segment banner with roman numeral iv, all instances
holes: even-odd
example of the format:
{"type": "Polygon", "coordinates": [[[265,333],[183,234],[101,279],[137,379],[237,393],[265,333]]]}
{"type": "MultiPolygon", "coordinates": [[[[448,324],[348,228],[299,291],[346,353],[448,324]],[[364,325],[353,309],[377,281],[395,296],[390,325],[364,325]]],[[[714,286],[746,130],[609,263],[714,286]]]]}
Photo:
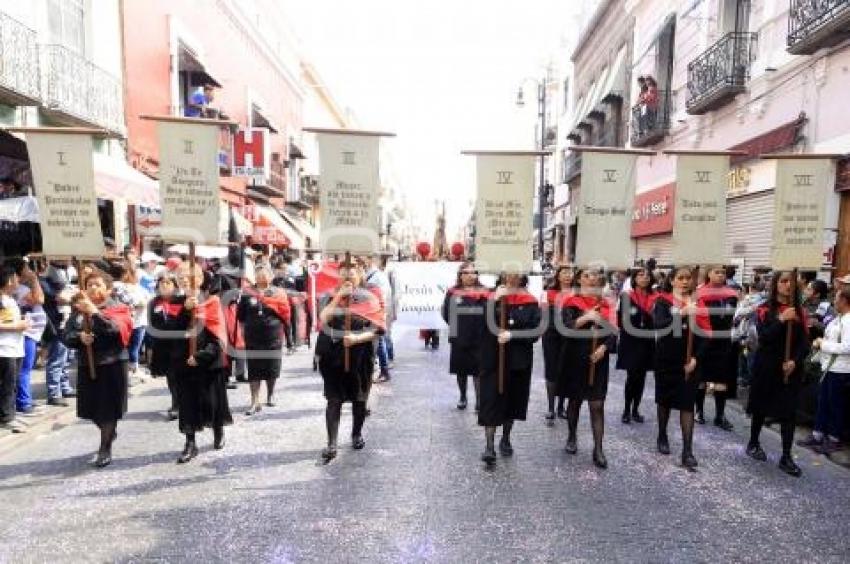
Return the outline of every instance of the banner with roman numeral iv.
{"type": "Polygon", "coordinates": [[[95,188],[92,153],[93,149],[91,133],[73,133],[55,128],[45,128],[43,133],[33,129],[22,129],[26,134],[27,146],[39,210],[43,253],[48,256],[61,257],[93,258],[102,256],[104,252],[103,238],[98,212],[95,188]]]}
{"type": "Polygon", "coordinates": [[[726,264],[726,199],[727,179],[729,171],[729,155],[722,153],[683,153],[678,154],[674,212],[672,260],[674,264],[726,264]]]}
{"type": "Polygon", "coordinates": [[[476,223],[475,238],[475,263],[480,272],[497,273],[503,272],[526,273],[532,271],[533,251],[533,198],[535,189],[534,160],[541,154],[536,152],[478,152],[470,151],[463,154],[476,155],[476,172],[477,198],[475,212],[476,223]]]}
{"type": "MultiPolygon", "coordinates": [[[[835,180],[835,164],[833,159],[827,156],[823,158],[796,158],[790,157],[777,160],[773,243],[771,257],[771,266],[778,269],[818,269],[823,263],[824,232],[827,196],[832,190],[835,180]]],[[[763,158],[772,158],[769,154],[763,158]]]]}
{"type": "Polygon", "coordinates": [[[576,264],[582,266],[598,265],[607,268],[627,268],[634,264],[635,247],[631,239],[631,228],[636,181],[635,174],[637,157],[645,152],[625,150],[609,151],[574,148],[582,152],[582,170],[580,200],[577,207],[577,219],[576,264]]]}
{"type": "Polygon", "coordinates": [[[324,254],[347,252],[355,254],[369,254],[380,250],[380,221],[378,203],[380,192],[380,173],[379,162],[380,138],[391,134],[375,132],[305,128],[304,131],[315,133],[319,149],[321,222],[320,227],[320,248],[324,254]]]}

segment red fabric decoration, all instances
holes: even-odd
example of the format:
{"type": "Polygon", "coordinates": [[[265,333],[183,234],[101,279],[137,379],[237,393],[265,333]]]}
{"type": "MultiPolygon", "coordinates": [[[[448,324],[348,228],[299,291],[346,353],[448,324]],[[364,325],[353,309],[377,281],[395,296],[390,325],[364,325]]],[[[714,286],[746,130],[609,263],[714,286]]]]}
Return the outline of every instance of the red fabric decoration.
{"type": "Polygon", "coordinates": [[[272,296],[267,296],[252,289],[245,292],[249,295],[255,297],[267,307],[275,312],[281,320],[288,324],[291,318],[291,312],[288,295],[281,290],[277,289],[272,296]]]}
{"type": "Polygon", "coordinates": [[[455,296],[463,298],[469,298],[476,301],[489,299],[492,293],[484,287],[475,287],[468,289],[460,287],[453,287],[448,290],[449,296],[455,296]]]}
{"type": "Polygon", "coordinates": [[[211,296],[205,301],[199,304],[195,312],[197,318],[201,320],[205,328],[219,340],[223,350],[226,350],[228,345],[227,331],[225,317],[222,311],[221,303],[218,296],[211,296]]]}
{"type": "Polygon", "coordinates": [[[125,348],[129,345],[131,336],[133,329],[133,322],[129,306],[121,304],[115,305],[108,305],[99,311],[102,315],[117,325],[119,332],[119,337],[120,341],[125,348]]]}
{"type": "Polygon", "coordinates": [[[416,251],[419,256],[423,259],[425,259],[430,256],[431,252],[431,245],[427,242],[422,241],[416,245],[416,251]]]}
{"type": "Polygon", "coordinates": [[[356,290],[353,296],[340,302],[340,307],[348,307],[352,315],[356,315],[370,322],[382,330],[386,330],[386,315],[380,295],[380,292],[376,293],[370,290],[365,291],[361,290],[356,290]]]}
{"type": "Polygon", "coordinates": [[[465,246],[460,242],[456,242],[451,245],[450,250],[452,256],[458,259],[464,256],[465,246]]]}
{"type": "Polygon", "coordinates": [[[562,291],[555,289],[548,289],[546,292],[547,303],[558,309],[561,309],[565,307],[568,300],[573,295],[573,291],[562,291]]]}
{"type": "Polygon", "coordinates": [[[725,285],[720,286],[702,285],[696,292],[697,305],[696,322],[698,327],[706,334],[710,336],[712,328],[711,327],[710,316],[707,310],[709,306],[707,302],[712,301],[726,299],[733,297],[737,297],[737,292],[733,289],[725,285]]]}
{"type": "Polygon", "coordinates": [[[629,299],[631,303],[642,310],[647,313],[651,313],[652,307],[654,303],[654,294],[640,289],[633,289],[628,292],[629,299]]]}
{"type": "Polygon", "coordinates": [[[614,327],[617,327],[616,308],[610,299],[597,296],[590,296],[578,294],[573,294],[564,300],[564,305],[561,307],[573,307],[580,310],[583,313],[598,307],[598,311],[601,317],[614,327]]]}

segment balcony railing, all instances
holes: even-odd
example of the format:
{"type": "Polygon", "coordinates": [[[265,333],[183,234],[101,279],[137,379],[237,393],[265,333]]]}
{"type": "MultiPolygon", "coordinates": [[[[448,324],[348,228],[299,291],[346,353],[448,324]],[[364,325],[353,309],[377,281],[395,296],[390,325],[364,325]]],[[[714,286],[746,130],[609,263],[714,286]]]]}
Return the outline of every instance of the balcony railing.
{"type": "Polygon", "coordinates": [[[750,66],[756,51],[757,34],[749,32],[732,32],[726,34],[706,51],[688,64],[688,95],[686,106],[688,114],[702,114],[722,106],[730,101],[740,92],[744,90],[750,75],[750,66]]]}
{"type": "Polygon", "coordinates": [[[567,157],[564,163],[564,172],[562,180],[564,184],[568,183],[581,174],[582,160],[582,153],[578,152],[571,152],[567,157]]]}
{"type": "Polygon", "coordinates": [[[43,75],[42,90],[47,110],[58,113],[78,121],[102,127],[112,131],[122,131],[124,127],[121,88],[119,80],[84,57],[61,45],[42,45],[41,50],[43,75]]]}
{"type": "Polygon", "coordinates": [[[0,11],[0,87],[3,91],[1,96],[13,103],[35,102],[40,98],[39,67],[39,54],[36,32],[0,11]]]}
{"type": "Polygon", "coordinates": [[[640,103],[632,107],[631,134],[631,145],[635,147],[642,147],[656,144],[666,136],[670,127],[671,103],[671,93],[667,90],[658,90],[658,103],[654,108],[646,104],[640,103]]]}
{"type": "Polygon", "coordinates": [[[832,46],[850,37],[850,0],[790,0],[789,21],[789,27],[787,39],[788,51],[793,54],[811,54],[823,47],[832,46]]]}

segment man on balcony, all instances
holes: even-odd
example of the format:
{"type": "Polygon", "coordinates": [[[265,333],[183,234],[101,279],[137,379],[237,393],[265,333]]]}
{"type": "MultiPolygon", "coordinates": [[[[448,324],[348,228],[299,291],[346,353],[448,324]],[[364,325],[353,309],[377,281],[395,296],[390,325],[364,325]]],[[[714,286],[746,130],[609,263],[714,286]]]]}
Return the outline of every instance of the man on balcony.
{"type": "Polygon", "coordinates": [[[185,117],[199,117],[203,118],[210,117],[208,114],[210,109],[209,107],[214,99],[214,85],[207,84],[202,87],[198,87],[190,96],[185,111],[185,117]]]}

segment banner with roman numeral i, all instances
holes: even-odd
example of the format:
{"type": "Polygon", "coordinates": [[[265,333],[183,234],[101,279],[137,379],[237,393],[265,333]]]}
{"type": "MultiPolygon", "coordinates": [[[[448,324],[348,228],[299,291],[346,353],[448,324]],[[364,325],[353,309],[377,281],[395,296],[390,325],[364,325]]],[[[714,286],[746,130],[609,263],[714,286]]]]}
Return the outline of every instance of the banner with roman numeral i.
{"type": "Polygon", "coordinates": [[[682,154],[677,157],[677,172],[674,214],[672,260],[674,264],[726,264],[726,191],[729,168],[729,156],[725,154],[682,154]]]}

